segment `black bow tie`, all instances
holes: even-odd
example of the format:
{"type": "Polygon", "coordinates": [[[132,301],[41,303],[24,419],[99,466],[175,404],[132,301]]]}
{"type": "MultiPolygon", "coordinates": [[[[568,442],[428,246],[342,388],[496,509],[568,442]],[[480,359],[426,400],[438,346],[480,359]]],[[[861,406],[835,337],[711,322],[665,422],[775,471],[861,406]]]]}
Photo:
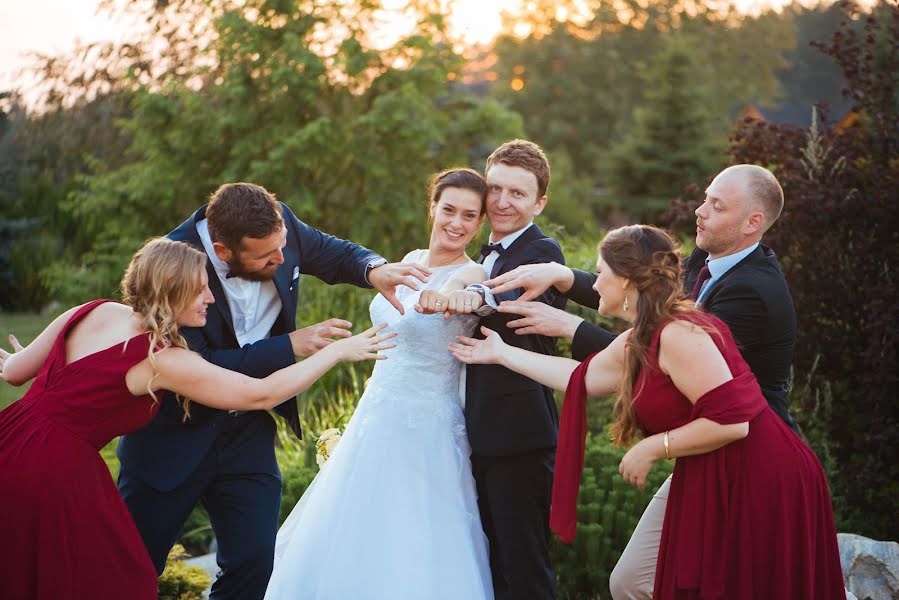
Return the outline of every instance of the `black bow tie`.
{"type": "Polygon", "coordinates": [[[501,243],[496,243],[494,244],[482,244],[480,254],[482,258],[489,256],[494,250],[501,256],[505,250],[501,243]]]}

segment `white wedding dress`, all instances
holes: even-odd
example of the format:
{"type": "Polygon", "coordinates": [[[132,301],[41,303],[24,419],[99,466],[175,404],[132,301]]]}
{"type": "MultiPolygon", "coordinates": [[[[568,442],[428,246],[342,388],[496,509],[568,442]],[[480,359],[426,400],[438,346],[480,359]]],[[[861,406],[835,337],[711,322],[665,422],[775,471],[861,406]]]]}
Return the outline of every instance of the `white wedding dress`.
{"type": "MultiPolygon", "coordinates": [[[[421,315],[413,309],[420,293],[402,286],[396,292],[406,311],[402,317],[379,293],[370,305],[372,323],[389,323],[388,331],[397,331],[396,347],[384,352],[389,358],[378,362],[341,441],[278,532],[273,573],[264,599],[268,600],[488,600],[493,598],[487,543],[479,516],[460,392],[464,371],[446,348],[459,335],[471,335],[478,318],[458,316],[445,321],[441,315],[421,315]]],[[[439,289],[461,265],[434,268],[426,289],[439,289]]],[[[411,252],[403,261],[421,261],[423,250],[411,252]]]]}

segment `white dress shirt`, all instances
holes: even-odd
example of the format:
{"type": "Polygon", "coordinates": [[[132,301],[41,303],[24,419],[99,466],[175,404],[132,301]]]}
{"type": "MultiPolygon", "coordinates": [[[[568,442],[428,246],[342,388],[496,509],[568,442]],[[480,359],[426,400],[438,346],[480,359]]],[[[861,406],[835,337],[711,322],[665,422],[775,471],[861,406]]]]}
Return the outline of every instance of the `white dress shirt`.
{"type": "Polygon", "coordinates": [[[236,277],[228,278],[229,270],[227,263],[221,260],[215,253],[209,232],[207,219],[197,222],[197,230],[206,252],[222,285],[230,311],[236,337],[240,346],[254,343],[269,336],[270,331],[282,309],[281,301],[273,281],[252,281],[236,277]]]}

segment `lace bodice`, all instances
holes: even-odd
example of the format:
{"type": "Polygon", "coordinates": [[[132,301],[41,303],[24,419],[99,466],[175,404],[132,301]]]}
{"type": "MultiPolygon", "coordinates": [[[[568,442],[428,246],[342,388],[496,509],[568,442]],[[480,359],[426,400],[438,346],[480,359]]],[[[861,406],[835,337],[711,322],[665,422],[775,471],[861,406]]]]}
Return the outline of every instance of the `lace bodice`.
{"type": "MultiPolygon", "coordinates": [[[[366,413],[375,406],[381,406],[380,415],[391,414],[413,428],[420,420],[436,416],[442,421],[449,420],[464,431],[460,390],[463,365],[449,353],[448,345],[461,335],[471,335],[478,321],[478,316],[455,316],[447,320],[441,314],[425,315],[415,312],[414,307],[423,289],[440,289],[459,269],[473,263],[433,268],[430,280],[418,291],[403,286],[397,289],[397,296],[404,307],[406,314],[402,315],[379,293],[369,306],[372,324],[388,323],[388,330],[397,332],[396,347],[382,352],[389,358],[377,362],[356,413],[366,413]],[[385,408],[385,403],[394,405],[385,408]]],[[[403,261],[420,261],[424,250],[416,250],[409,254],[403,261]]]]}
{"type": "MultiPolygon", "coordinates": [[[[376,364],[370,383],[398,383],[407,389],[411,386],[422,390],[445,385],[457,386],[461,364],[449,353],[447,346],[459,335],[471,335],[478,320],[477,316],[465,317],[455,316],[447,320],[440,314],[426,315],[415,312],[414,307],[421,292],[402,286],[397,290],[397,296],[404,306],[406,315],[402,315],[379,293],[369,306],[372,324],[389,323],[388,331],[397,332],[397,347],[383,352],[389,358],[376,364]]],[[[471,263],[433,268],[431,278],[422,289],[439,289],[461,268],[472,265],[471,263]]],[[[403,262],[420,261],[425,250],[417,250],[407,255],[403,262]]]]}

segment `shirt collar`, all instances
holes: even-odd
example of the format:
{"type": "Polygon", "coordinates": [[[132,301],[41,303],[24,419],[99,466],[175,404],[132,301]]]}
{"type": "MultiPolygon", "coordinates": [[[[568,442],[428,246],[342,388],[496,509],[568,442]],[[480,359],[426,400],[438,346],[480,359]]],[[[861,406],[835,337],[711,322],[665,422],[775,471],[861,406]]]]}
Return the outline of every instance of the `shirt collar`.
{"type": "Polygon", "coordinates": [[[718,279],[730,270],[751,253],[759,246],[759,242],[756,243],[747,248],[736,253],[714,259],[706,259],[706,264],[708,265],[710,274],[712,279],[718,279]]]}
{"type": "MultiPolygon", "coordinates": [[[[504,249],[508,249],[525,231],[533,225],[533,222],[529,222],[526,226],[506,236],[498,242],[504,249]]],[[[490,243],[496,243],[493,240],[493,235],[491,231],[490,239],[490,243]]]]}
{"type": "Polygon", "coordinates": [[[213,243],[208,228],[208,219],[203,219],[197,222],[196,227],[199,236],[201,240],[207,255],[215,270],[218,276],[223,280],[227,279],[230,269],[227,263],[219,258],[215,252],[213,243]]]}

